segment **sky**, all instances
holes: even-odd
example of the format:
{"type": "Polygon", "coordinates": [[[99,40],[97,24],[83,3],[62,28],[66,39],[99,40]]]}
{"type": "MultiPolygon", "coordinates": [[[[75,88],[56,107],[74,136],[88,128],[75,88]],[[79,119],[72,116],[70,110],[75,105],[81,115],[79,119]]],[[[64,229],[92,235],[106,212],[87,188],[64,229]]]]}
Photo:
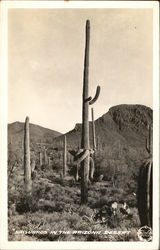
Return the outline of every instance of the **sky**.
{"type": "Polygon", "coordinates": [[[97,85],[101,85],[101,92],[99,98],[93,107],[96,119],[108,111],[110,107],[120,104],[140,104],[148,106],[152,108],[153,74],[152,62],[153,52],[153,30],[152,9],[113,9],[9,9],[8,22],[8,123],[19,121],[24,122],[26,116],[30,116],[30,122],[36,124],[64,133],[74,128],[75,124],[82,122],[82,92],[84,59],[85,37],[85,23],[88,18],[90,21],[90,54],[89,77],[89,96],[94,97],[97,85]]]}

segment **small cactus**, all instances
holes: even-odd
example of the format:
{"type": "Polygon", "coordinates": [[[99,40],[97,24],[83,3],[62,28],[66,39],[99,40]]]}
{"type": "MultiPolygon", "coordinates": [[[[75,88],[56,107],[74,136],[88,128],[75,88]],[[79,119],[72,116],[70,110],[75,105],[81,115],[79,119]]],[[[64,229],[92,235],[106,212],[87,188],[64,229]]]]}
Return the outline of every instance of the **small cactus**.
{"type": "Polygon", "coordinates": [[[35,169],[36,164],[34,159],[32,159],[31,162],[31,171],[32,173],[35,169]]]}
{"type": "Polygon", "coordinates": [[[63,174],[64,173],[60,172],[60,179],[63,180],[63,174]]]}
{"type": "Polygon", "coordinates": [[[50,168],[51,164],[51,160],[49,156],[48,158],[48,165],[50,168]]]}
{"type": "Polygon", "coordinates": [[[44,148],[44,165],[47,166],[48,164],[47,150],[48,149],[44,148]]]}
{"type": "Polygon", "coordinates": [[[29,196],[31,195],[32,187],[31,173],[30,158],[30,146],[29,129],[29,117],[26,117],[24,128],[24,175],[25,187],[26,195],[29,196]]]}
{"type": "Polygon", "coordinates": [[[43,153],[39,152],[39,164],[41,168],[43,164],[42,161],[42,154],[43,153]]]}
{"type": "Polygon", "coordinates": [[[147,151],[151,156],[152,152],[152,146],[153,142],[152,144],[153,135],[152,137],[153,132],[152,129],[152,125],[150,125],[152,124],[148,125],[148,137],[146,139],[146,149],[147,151]]]}

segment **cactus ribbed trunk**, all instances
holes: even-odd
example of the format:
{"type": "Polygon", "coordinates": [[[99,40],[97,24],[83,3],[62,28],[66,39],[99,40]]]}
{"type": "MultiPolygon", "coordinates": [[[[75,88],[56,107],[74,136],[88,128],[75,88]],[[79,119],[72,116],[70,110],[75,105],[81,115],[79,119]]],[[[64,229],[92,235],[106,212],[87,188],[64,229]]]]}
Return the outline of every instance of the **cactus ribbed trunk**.
{"type": "Polygon", "coordinates": [[[25,187],[26,195],[29,196],[31,195],[32,187],[31,173],[30,158],[30,146],[29,129],[29,117],[26,117],[24,128],[24,175],[25,187]]]}
{"type": "Polygon", "coordinates": [[[92,137],[93,143],[93,153],[90,157],[90,179],[93,180],[94,173],[95,169],[94,162],[95,162],[95,158],[96,148],[97,150],[96,146],[96,142],[95,127],[94,116],[94,112],[93,108],[91,108],[92,116],[92,135],[93,139],[92,137]]]}
{"type": "MultiPolygon", "coordinates": [[[[83,103],[82,110],[82,135],[81,148],[85,149],[89,149],[89,120],[88,116],[89,112],[89,103],[87,99],[88,99],[89,88],[88,84],[89,76],[89,52],[90,32],[90,23],[88,19],[86,22],[86,32],[85,51],[84,67],[83,82],[83,94],[82,99],[83,103]]],[[[81,165],[82,171],[81,190],[81,203],[83,204],[87,203],[88,199],[88,186],[89,166],[89,156],[88,156],[82,161],[81,165]]]]}
{"type": "Polygon", "coordinates": [[[64,135],[63,148],[63,177],[67,176],[66,175],[67,161],[66,163],[67,157],[67,146],[66,135],[64,135]]]}
{"type": "Polygon", "coordinates": [[[95,132],[95,128],[94,115],[94,111],[92,107],[91,111],[92,109],[92,129],[93,143],[93,149],[95,152],[96,148],[96,141],[95,132]]]}
{"type": "Polygon", "coordinates": [[[153,159],[149,160],[143,164],[140,170],[139,180],[138,187],[138,208],[140,217],[141,225],[141,226],[145,226],[146,225],[150,227],[152,227],[152,168],[153,164],[152,160],[153,159]]]}

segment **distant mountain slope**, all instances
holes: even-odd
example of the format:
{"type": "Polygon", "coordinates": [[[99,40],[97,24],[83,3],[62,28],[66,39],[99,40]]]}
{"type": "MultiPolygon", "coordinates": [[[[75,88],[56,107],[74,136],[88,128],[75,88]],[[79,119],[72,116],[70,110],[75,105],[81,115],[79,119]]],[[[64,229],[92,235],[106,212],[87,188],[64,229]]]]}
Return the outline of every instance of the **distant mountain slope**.
{"type": "MultiPolygon", "coordinates": [[[[30,123],[30,138],[32,143],[37,143],[41,142],[46,143],[52,143],[55,137],[59,136],[62,134],[58,132],[50,129],[45,128],[41,126],[33,124],[30,123]]],[[[23,139],[24,131],[24,123],[18,122],[13,122],[15,123],[8,124],[8,140],[9,144],[11,142],[14,144],[20,143],[23,139]]]]}
{"type": "MultiPolygon", "coordinates": [[[[112,176],[114,171],[117,181],[117,186],[119,180],[122,186],[123,181],[126,185],[130,185],[130,181],[134,179],[135,183],[137,183],[135,179],[138,174],[139,168],[143,161],[149,157],[150,157],[146,149],[146,139],[148,136],[148,125],[152,123],[153,112],[151,108],[141,105],[118,105],[108,109],[110,110],[95,121],[96,138],[97,148],[94,158],[95,160],[95,167],[97,175],[102,174],[108,179],[112,176]],[[124,175],[126,179],[122,180],[124,175]]],[[[40,150],[44,154],[44,145],[45,143],[46,153],[50,158],[52,167],[58,171],[62,170],[63,160],[63,143],[64,135],[52,130],[41,127],[37,125],[30,124],[30,129],[31,151],[33,156],[34,154],[38,165],[39,165],[39,154],[40,150]]],[[[11,153],[15,154],[19,158],[23,159],[23,129],[24,123],[16,122],[8,125],[9,158],[12,158],[11,153]]],[[[74,129],[65,134],[67,139],[67,148],[68,152],[67,157],[70,168],[72,167],[73,159],[68,151],[75,151],[81,147],[81,125],[79,123],[75,125],[74,129]]],[[[90,148],[93,148],[92,135],[92,124],[90,121],[90,148]]]]}
{"type": "MultiPolygon", "coordinates": [[[[109,111],[95,121],[96,138],[101,147],[109,146],[114,144],[112,143],[120,141],[122,145],[123,144],[127,144],[128,146],[139,147],[145,147],[145,143],[146,137],[148,133],[148,129],[147,128],[148,124],[152,123],[152,117],[153,113],[151,108],[141,105],[118,105],[109,109],[109,111]]],[[[68,144],[75,146],[75,145],[80,146],[81,136],[81,124],[76,124],[74,129],[66,133],[68,140],[68,144]]],[[[90,124],[90,145],[92,148],[92,134],[91,121],[90,124]]],[[[61,135],[60,137],[55,140],[61,140],[61,135]]]]}

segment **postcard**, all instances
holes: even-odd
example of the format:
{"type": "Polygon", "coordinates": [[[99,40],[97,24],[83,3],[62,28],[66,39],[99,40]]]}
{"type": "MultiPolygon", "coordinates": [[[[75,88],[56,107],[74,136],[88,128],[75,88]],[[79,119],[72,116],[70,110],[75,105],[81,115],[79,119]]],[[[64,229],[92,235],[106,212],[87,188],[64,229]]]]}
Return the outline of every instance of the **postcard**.
{"type": "Polygon", "coordinates": [[[0,148],[0,170],[1,210],[0,219],[1,223],[0,249],[138,249],[159,249],[159,64],[159,2],[151,1],[20,1],[1,1],[1,92],[0,119],[1,123],[0,148]]]}

